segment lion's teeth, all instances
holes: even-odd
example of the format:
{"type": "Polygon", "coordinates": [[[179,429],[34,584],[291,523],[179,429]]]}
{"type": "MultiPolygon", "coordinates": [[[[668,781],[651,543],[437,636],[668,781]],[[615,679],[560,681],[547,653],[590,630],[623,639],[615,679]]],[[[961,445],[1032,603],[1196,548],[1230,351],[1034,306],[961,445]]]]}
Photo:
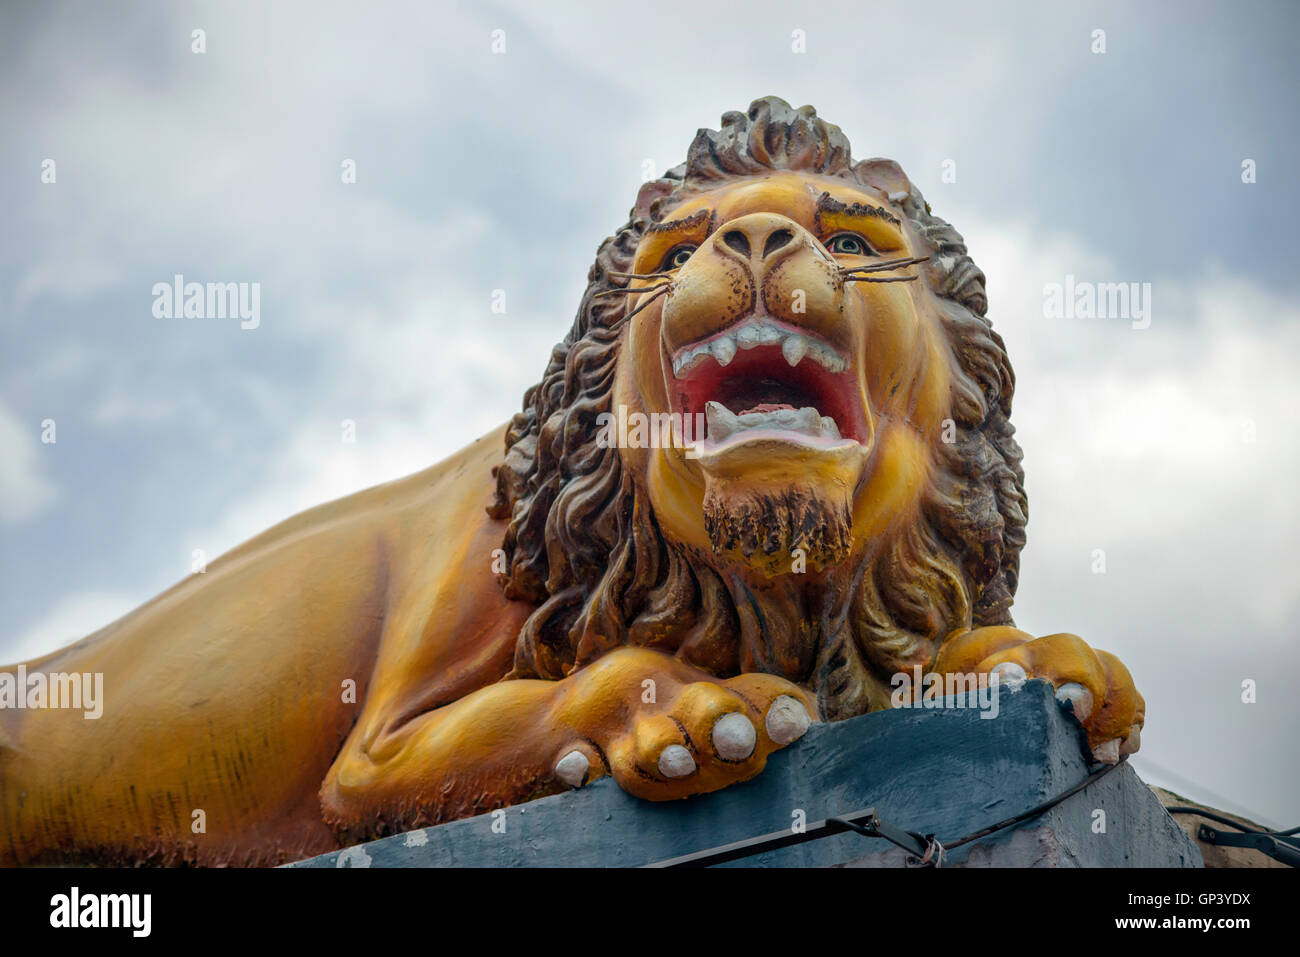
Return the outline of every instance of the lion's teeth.
{"type": "Polygon", "coordinates": [[[761,345],[779,343],[787,334],[782,329],[766,322],[746,322],[736,331],[735,336],[738,345],[745,350],[761,345]]]}
{"type": "Polygon", "coordinates": [[[847,367],[847,362],[830,347],[821,343],[810,342],[808,351],[812,358],[829,371],[833,373],[843,372],[847,367]]]}
{"type": "Polygon", "coordinates": [[[838,431],[829,417],[822,417],[814,407],[805,407],[798,409],[786,408],[757,412],[749,412],[736,415],[719,402],[711,401],[706,403],[705,409],[709,441],[718,442],[736,433],[762,429],[791,431],[817,438],[823,438],[829,435],[836,439],[840,437],[838,431]],[[826,426],[827,421],[831,421],[830,432],[826,426]]]}
{"type": "Polygon", "coordinates": [[[838,427],[833,418],[825,415],[820,418],[821,436],[838,440],[841,436],[838,427]]]}
{"type": "Polygon", "coordinates": [[[784,427],[779,420],[780,412],[785,410],[779,410],[768,412],[755,412],[745,413],[738,416],[738,422],[744,428],[749,429],[767,426],[784,427]]]}
{"type": "Polygon", "coordinates": [[[681,350],[673,361],[673,367],[674,375],[680,377],[682,372],[694,366],[705,355],[710,353],[710,349],[707,343],[681,350]]]}
{"type": "Polygon", "coordinates": [[[715,358],[721,366],[726,366],[734,359],[737,349],[736,342],[729,336],[724,335],[713,341],[711,345],[711,351],[715,358]]]}
{"type": "Polygon", "coordinates": [[[788,364],[792,367],[797,366],[807,353],[810,343],[804,336],[795,334],[786,338],[782,344],[782,353],[788,364]]]}
{"type": "Polygon", "coordinates": [[[678,377],[687,373],[706,357],[712,355],[721,366],[729,365],[739,350],[748,350],[763,345],[780,345],[785,359],[791,367],[797,366],[805,357],[810,358],[832,373],[840,373],[848,368],[848,361],[831,345],[779,326],[767,317],[755,317],[742,323],[727,333],[710,341],[683,348],[672,360],[673,374],[678,377]]]}
{"type": "Polygon", "coordinates": [[[793,428],[813,436],[820,435],[820,416],[818,410],[812,407],[802,407],[794,412],[793,419],[793,428]]]}
{"type": "Polygon", "coordinates": [[[715,401],[708,401],[705,406],[707,437],[714,442],[720,441],[740,429],[740,424],[736,416],[722,404],[715,401]]]}

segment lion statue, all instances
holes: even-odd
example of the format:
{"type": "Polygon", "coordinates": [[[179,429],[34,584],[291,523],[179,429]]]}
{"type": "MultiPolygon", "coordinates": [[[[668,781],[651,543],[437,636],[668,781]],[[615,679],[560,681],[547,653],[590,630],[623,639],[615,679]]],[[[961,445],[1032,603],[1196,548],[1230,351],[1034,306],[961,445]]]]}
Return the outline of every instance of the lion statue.
{"type": "Polygon", "coordinates": [[[1002,340],[987,321],[984,279],[957,232],[937,216],[893,161],[852,161],[846,137],[812,110],[767,97],[696,135],[685,162],[642,188],[627,223],[600,245],[575,322],[512,422],[424,472],[306,511],[259,535],[120,620],[54,654],[0,671],[0,694],[30,692],[34,675],[103,674],[102,717],[52,707],[0,708],[0,860],[9,864],[66,862],[265,865],[302,858],[376,836],[486,812],[610,776],[626,791],[651,801],[689,797],[748,779],[810,726],[889,707],[896,674],[971,674],[1050,679],[1082,725],[1096,760],[1115,762],[1138,747],[1145,705],[1124,665],[1069,633],[1036,638],[1014,628],[1010,614],[1027,516],[1020,454],[1009,419],[1014,380],[1002,340]]]}

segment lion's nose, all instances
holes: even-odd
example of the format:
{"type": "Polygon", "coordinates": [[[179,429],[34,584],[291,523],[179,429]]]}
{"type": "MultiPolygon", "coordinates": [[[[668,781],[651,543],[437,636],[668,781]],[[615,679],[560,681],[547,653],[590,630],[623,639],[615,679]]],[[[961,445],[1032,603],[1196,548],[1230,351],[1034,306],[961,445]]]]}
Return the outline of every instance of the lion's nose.
{"type": "Polygon", "coordinates": [[[756,260],[762,262],[791,246],[795,242],[798,225],[788,218],[776,214],[757,213],[744,216],[725,224],[719,231],[721,244],[746,261],[756,260]]]}

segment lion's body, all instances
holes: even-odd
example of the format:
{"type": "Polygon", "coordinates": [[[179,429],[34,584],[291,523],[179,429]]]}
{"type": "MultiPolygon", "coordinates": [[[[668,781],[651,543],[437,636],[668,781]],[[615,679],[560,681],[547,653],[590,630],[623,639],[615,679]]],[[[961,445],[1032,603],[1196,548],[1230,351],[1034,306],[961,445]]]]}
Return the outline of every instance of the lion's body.
{"type": "Polygon", "coordinates": [[[96,634],[25,666],[31,671],[105,674],[103,717],[87,720],[79,710],[0,710],[0,861],[129,860],[266,863],[292,859],[338,846],[321,816],[319,788],[368,700],[371,705],[406,694],[456,699],[503,676],[512,661],[517,620],[488,571],[502,532],[484,511],[502,438],[498,431],[426,471],[309,510],[270,529],[96,634]],[[384,635],[394,619],[414,627],[384,635]],[[205,833],[194,833],[195,811],[202,811],[205,833]],[[347,681],[356,682],[355,695],[345,695],[347,681]]]}
{"type": "Polygon", "coordinates": [[[839,719],[890,706],[893,677],[914,669],[1044,676],[1056,682],[1102,761],[1136,749],[1145,708],[1123,664],[1069,634],[1035,639],[1010,623],[1027,512],[1019,450],[1009,420],[1014,379],[1002,340],[987,319],[983,280],[958,232],[937,217],[894,162],[853,160],[838,128],[772,97],[698,135],[686,163],[643,188],[627,224],[601,245],[576,321],[510,425],[431,469],[301,514],[244,545],[119,622],[29,668],[45,672],[102,672],[106,703],[98,721],[69,710],[0,711],[0,861],[136,860],[271,864],[380,834],[495,809],[610,775],[628,792],[654,801],[692,796],[748,779],[817,719],[839,719]],[[600,420],[630,415],[708,419],[696,443],[605,442],[600,420]]]}

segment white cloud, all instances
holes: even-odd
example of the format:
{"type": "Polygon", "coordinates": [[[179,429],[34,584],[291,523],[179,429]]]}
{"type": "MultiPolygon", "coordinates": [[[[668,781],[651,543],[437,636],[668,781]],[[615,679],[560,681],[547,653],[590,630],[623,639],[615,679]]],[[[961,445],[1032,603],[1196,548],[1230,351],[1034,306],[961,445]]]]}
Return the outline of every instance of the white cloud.
{"type": "MultiPolygon", "coordinates": [[[[201,547],[214,557],[300,511],[431,466],[507,421],[520,405],[523,392],[539,378],[553,342],[552,330],[512,326],[509,335],[480,331],[481,326],[433,321],[419,306],[404,320],[379,321],[357,316],[344,349],[348,380],[374,383],[368,393],[339,401],[337,418],[316,417],[299,423],[281,449],[268,457],[260,482],[212,522],[197,521],[178,546],[187,557],[190,549],[201,547]],[[355,422],[355,443],[343,442],[343,419],[355,422]]],[[[437,310],[450,315],[471,314],[471,306],[452,297],[437,310]]]]}
{"type": "Polygon", "coordinates": [[[0,404],[0,522],[17,523],[35,517],[57,498],[56,488],[47,475],[42,456],[57,446],[41,444],[39,423],[25,423],[4,406],[0,404]]]}
{"type": "Polygon", "coordinates": [[[28,269],[17,284],[13,300],[14,312],[22,312],[36,299],[46,297],[75,302],[84,301],[102,292],[120,280],[118,272],[98,260],[88,259],[69,260],[59,258],[42,260],[28,269]]]}

